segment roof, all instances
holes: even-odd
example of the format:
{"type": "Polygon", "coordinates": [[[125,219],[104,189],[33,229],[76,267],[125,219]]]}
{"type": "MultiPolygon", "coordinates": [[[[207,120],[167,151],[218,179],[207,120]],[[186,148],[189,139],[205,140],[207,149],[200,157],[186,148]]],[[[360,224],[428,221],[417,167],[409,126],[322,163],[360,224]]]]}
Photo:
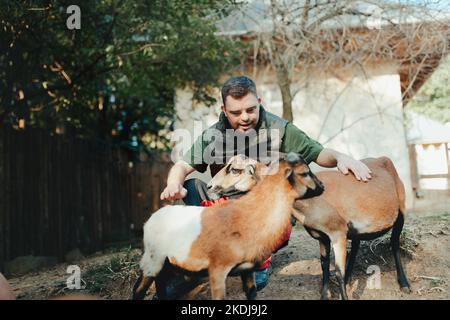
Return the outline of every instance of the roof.
{"type": "MultiPolygon", "coordinates": [[[[398,6],[397,1],[393,4],[385,0],[384,4],[389,7],[381,11],[379,1],[354,1],[342,11],[342,16],[326,21],[317,32],[323,32],[324,36],[320,36],[313,40],[309,39],[308,47],[299,57],[299,66],[315,64],[320,68],[331,64],[335,66],[352,64],[356,54],[360,61],[380,63],[380,61],[391,60],[399,64],[399,71],[403,101],[405,106],[408,102],[432,74],[450,47],[450,4],[445,4],[442,8],[434,7],[425,11],[421,6],[398,6]],[[382,44],[373,40],[383,38],[382,44]],[[375,17],[382,17],[381,22],[375,17]]],[[[219,34],[238,37],[244,41],[254,41],[259,34],[272,32],[273,24],[270,14],[270,0],[254,0],[243,3],[240,8],[218,23],[219,34]]],[[[247,60],[248,65],[263,64],[269,64],[269,58],[267,50],[262,45],[250,49],[247,60]]],[[[292,13],[290,18],[297,17],[305,1],[291,0],[278,0],[277,5],[285,5],[292,13]]],[[[313,21],[324,17],[325,11],[318,9],[311,10],[310,19],[314,16],[313,21]]],[[[284,39],[276,35],[271,38],[282,43],[284,39]]],[[[299,24],[298,20],[292,26],[298,28],[299,24]]]]}
{"type": "MultiPolygon", "coordinates": [[[[450,4],[437,2],[427,2],[426,9],[418,0],[416,5],[412,5],[411,0],[402,5],[402,1],[387,1],[353,0],[340,3],[348,3],[344,6],[340,7],[332,2],[333,7],[341,13],[338,17],[332,19],[328,19],[321,26],[325,28],[361,27],[378,28],[392,24],[404,24],[422,22],[445,21],[450,21],[450,4]]],[[[252,33],[267,32],[271,32],[273,28],[273,23],[271,17],[271,0],[251,0],[240,3],[239,7],[228,16],[220,20],[217,24],[219,34],[226,35],[240,35],[252,33]]],[[[285,11],[289,10],[287,18],[300,23],[299,17],[302,13],[305,1],[303,0],[277,0],[277,5],[285,11]]],[[[310,10],[309,19],[312,23],[317,20],[323,18],[329,12],[323,9],[327,4],[313,6],[310,10]]]]}

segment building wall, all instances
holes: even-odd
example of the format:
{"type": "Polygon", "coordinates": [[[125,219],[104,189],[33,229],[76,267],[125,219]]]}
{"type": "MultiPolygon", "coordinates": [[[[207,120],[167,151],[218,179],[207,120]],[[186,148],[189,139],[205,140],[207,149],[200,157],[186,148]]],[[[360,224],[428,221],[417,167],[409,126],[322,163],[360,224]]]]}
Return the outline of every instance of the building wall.
{"type": "MultiPolygon", "coordinates": [[[[407,192],[407,203],[410,208],[412,201],[412,194],[408,153],[405,134],[399,76],[396,72],[395,66],[385,65],[379,65],[375,67],[367,67],[363,70],[355,68],[345,72],[337,72],[333,74],[328,74],[309,72],[309,77],[296,77],[292,90],[298,92],[293,101],[294,124],[325,146],[350,155],[358,159],[369,157],[387,156],[392,159],[405,185],[407,192]]],[[[214,106],[210,108],[200,105],[193,104],[189,90],[178,90],[176,103],[179,120],[176,128],[185,128],[194,133],[194,120],[199,121],[196,126],[197,130],[196,134],[200,134],[199,127],[205,128],[215,122],[220,111],[220,101],[214,106]]],[[[254,79],[258,88],[258,92],[266,109],[280,116],[282,112],[282,102],[281,95],[276,83],[276,76],[267,68],[248,75],[254,79]]],[[[318,170],[319,166],[313,165],[313,170],[318,170]]],[[[220,97],[218,90],[216,97],[220,97]]]]}

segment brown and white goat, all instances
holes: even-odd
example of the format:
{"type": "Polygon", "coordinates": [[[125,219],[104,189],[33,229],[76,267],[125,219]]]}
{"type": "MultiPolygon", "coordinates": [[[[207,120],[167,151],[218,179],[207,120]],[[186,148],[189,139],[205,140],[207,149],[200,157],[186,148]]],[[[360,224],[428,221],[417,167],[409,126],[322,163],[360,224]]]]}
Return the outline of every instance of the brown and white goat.
{"type": "MultiPolygon", "coordinates": [[[[310,171],[307,165],[296,154],[292,153],[278,163],[278,171],[268,176],[248,193],[240,198],[210,207],[180,206],[166,206],[154,213],[144,225],[144,253],[139,265],[143,272],[133,288],[133,299],[143,299],[154,279],[159,298],[166,298],[166,285],[168,270],[173,267],[195,274],[207,270],[213,299],[224,299],[226,291],[225,282],[227,274],[236,272],[240,273],[247,299],[252,299],[256,297],[253,268],[265,260],[279,244],[280,240],[291,221],[291,213],[294,202],[307,194],[311,196],[320,195],[323,191],[322,184],[310,171]]],[[[246,169],[253,170],[257,167],[251,165],[246,169]]]]}
{"type": "MultiPolygon", "coordinates": [[[[292,214],[302,223],[309,234],[320,242],[321,265],[323,273],[323,286],[321,292],[321,299],[328,299],[329,282],[330,249],[332,245],[335,256],[336,273],[339,281],[342,299],[347,299],[346,284],[349,283],[354,263],[361,240],[372,240],[384,234],[392,228],[391,245],[396,265],[398,281],[403,292],[410,292],[410,287],[400,259],[399,246],[399,240],[404,221],[405,205],[405,192],[404,187],[391,160],[387,157],[375,158],[361,160],[372,170],[372,179],[367,183],[358,182],[352,175],[344,175],[336,171],[323,171],[315,174],[324,185],[325,191],[322,196],[295,202],[292,214]],[[347,253],[346,248],[347,239],[352,240],[352,247],[346,264],[347,253]]],[[[255,160],[240,156],[230,159],[227,165],[208,183],[209,193],[211,198],[221,197],[247,191],[256,186],[261,179],[258,173],[261,169],[261,165],[255,166],[254,175],[251,170],[242,170],[248,164],[255,165],[255,160]],[[246,191],[245,186],[249,187],[246,191]]]]}

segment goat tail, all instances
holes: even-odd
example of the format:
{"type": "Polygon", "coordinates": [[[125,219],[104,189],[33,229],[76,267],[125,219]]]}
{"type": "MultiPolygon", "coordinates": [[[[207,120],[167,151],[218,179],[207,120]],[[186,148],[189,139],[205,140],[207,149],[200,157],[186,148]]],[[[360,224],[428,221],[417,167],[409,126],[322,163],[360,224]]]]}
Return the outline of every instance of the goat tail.
{"type": "Polygon", "coordinates": [[[142,271],[141,271],[139,276],[133,288],[132,296],[132,300],[142,300],[144,299],[149,288],[153,282],[154,281],[154,277],[149,277],[144,275],[142,271]]]}
{"type": "Polygon", "coordinates": [[[383,157],[379,158],[382,160],[384,166],[388,171],[390,173],[394,180],[397,194],[399,201],[399,207],[400,211],[404,214],[406,213],[406,194],[404,185],[400,178],[396,169],[391,159],[387,157],[383,157]]]}

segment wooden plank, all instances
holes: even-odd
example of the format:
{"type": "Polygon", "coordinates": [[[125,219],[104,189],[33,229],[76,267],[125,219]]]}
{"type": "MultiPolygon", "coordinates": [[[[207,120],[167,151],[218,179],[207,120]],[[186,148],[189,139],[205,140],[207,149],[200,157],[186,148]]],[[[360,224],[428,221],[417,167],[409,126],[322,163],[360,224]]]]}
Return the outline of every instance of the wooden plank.
{"type": "Polygon", "coordinates": [[[418,171],[417,164],[417,157],[414,143],[407,146],[409,147],[408,148],[410,167],[410,171],[412,187],[414,193],[417,197],[418,192],[420,191],[418,171]]]}
{"type": "Polygon", "coordinates": [[[447,173],[445,174],[423,174],[419,175],[419,179],[426,178],[430,179],[439,178],[448,178],[448,174],[447,173]]]}
{"type": "Polygon", "coordinates": [[[5,179],[5,175],[4,170],[5,172],[4,162],[5,162],[4,158],[6,153],[4,148],[5,140],[4,142],[5,133],[5,129],[0,127],[0,272],[4,272],[4,263],[6,258],[5,247],[5,218],[6,214],[5,209],[5,184],[6,180],[5,179]]]}
{"type": "Polygon", "coordinates": [[[448,191],[450,195],[450,154],[449,156],[450,148],[450,144],[448,141],[445,145],[446,158],[447,164],[447,170],[448,168],[447,177],[447,181],[448,191]]]}
{"type": "Polygon", "coordinates": [[[21,169],[21,174],[20,178],[22,183],[20,194],[22,209],[22,220],[25,221],[28,215],[28,223],[23,223],[22,231],[23,235],[22,239],[23,243],[23,255],[31,254],[35,254],[34,245],[32,239],[32,226],[36,224],[36,217],[33,211],[32,206],[34,198],[33,193],[33,186],[34,182],[25,182],[33,175],[32,170],[32,162],[34,162],[34,158],[32,154],[33,149],[31,143],[31,136],[28,129],[22,132],[24,138],[23,143],[23,152],[24,156],[23,161],[23,166],[21,169]]]}
{"type": "Polygon", "coordinates": [[[38,135],[37,144],[39,147],[39,152],[35,154],[38,155],[36,161],[37,164],[36,167],[38,179],[37,180],[37,188],[38,202],[37,206],[38,214],[38,227],[35,227],[35,230],[40,228],[41,233],[35,235],[35,239],[37,247],[39,254],[43,253],[45,244],[44,240],[44,236],[46,231],[45,224],[45,210],[46,202],[45,204],[46,175],[46,171],[45,169],[47,152],[45,140],[46,137],[41,130],[38,135]]]}
{"type": "Polygon", "coordinates": [[[22,210],[20,210],[21,203],[20,194],[21,190],[20,171],[23,166],[23,148],[22,150],[23,142],[23,135],[19,132],[15,132],[15,142],[18,148],[14,165],[12,171],[14,175],[13,178],[13,182],[14,182],[12,190],[13,203],[12,218],[12,230],[14,230],[12,233],[12,244],[14,249],[15,255],[13,258],[17,256],[23,255],[23,249],[22,247],[23,243],[22,239],[23,233],[22,225],[23,223],[22,210]]]}
{"type": "Polygon", "coordinates": [[[5,259],[6,261],[10,260],[12,256],[11,245],[11,214],[12,194],[11,190],[12,186],[11,171],[11,161],[12,155],[15,150],[12,150],[10,141],[11,139],[11,129],[8,128],[5,135],[5,163],[5,224],[4,233],[5,241],[5,259]]]}
{"type": "Polygon", "coordinates": [[[48,246],[49,241],[52,241],[51,236],[52,235],[50,214],[51,206],[50,202],[51,196],[51,178],[50,174],[51,158],[51,141],[49,135],[45,135],[44,140],[45,142],[42,147],[43,149],[40,154],[44,156],[42,164],[43,176],[42,185],[43,213],[42,220],[43,222],[41,227],[42,233],[43,243],[42,252],[43,254],[48,246]]]}

